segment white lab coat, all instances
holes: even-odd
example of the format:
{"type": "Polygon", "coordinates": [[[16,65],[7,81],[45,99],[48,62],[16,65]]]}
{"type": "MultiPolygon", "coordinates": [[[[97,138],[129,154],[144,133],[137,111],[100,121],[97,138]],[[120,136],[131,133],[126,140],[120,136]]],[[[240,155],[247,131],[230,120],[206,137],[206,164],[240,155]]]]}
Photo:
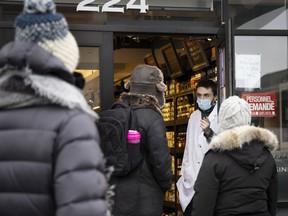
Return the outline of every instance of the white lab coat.
{"type": "MultiPolygon", "coordinates": [[[[195,193],[194,189],[194,185],[205,154],[209,149],[209,145],[204,135],[204,133],[200,126],[201,114],[201,110],[195,110],[190,116],[187,128],[186,139],[186,144],[183,158],[181,171],[182,175],[177,182],[177,187],[179,194],[179,198],[182,209],[184,211],[192,199],[195,193]]],[[[210,122],[210,128],[217,134],[217,103],[208,117],[210,122]]]]}

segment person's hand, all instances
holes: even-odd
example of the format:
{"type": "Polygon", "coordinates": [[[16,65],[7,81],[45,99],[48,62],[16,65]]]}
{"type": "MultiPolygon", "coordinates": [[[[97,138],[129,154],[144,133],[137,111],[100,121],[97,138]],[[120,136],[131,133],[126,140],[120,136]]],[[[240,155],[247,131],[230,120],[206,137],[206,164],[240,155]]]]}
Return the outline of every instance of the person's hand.
{"type": "Polygon", "coordinates": [[[212,131],[210,127],[210,122],[208,117],[204,117],[200,122],[200,126],[205,134],[208,136],[212,131]]]}

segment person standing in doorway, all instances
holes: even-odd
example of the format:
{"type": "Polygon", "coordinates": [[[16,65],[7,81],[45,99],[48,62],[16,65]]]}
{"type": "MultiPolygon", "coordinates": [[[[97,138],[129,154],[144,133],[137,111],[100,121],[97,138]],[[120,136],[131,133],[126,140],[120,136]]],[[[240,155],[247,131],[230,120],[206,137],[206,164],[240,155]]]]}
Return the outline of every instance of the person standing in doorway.
{"type": "Polygon", "coordinates": [[[167,88],[164,82],[163,72],[156,66],[144,65],[137,65],[133,71],[130,80],[125,84],[125,88],[129,90],[129,93],[123,92],[118,100],[125,103],[133,108],[138,122],[139,131],[141,135],[141,145],[142,161],[137,168],[125,176],[115,177],[112,181],[116,184],[115,197],[115,203],[113,215],[118,216],[162,216],[163,204],[165,192],[171,188],[172,182],[172,178],[171,157],[169,148],[167,143],[165,122],[164,121],[161,110],[165,105],[165,97],[164,93],[167,88]]]}
{"type": "Polygon", "coordinates": [[[17,216],[21,215],[30,216],[104,216],[108,211],[106,196],[108,188],[108,181],[106,176],[105,161],[99,145],[99,134],[94,122],[99,117],[88,105],[80,90],[75,86],[73,72],[77,66],[79,59],[79,50],[76,40],[69,30],[65,17],[61,14],[56,12],[56,4],[51,0],[25,0],[22,13],[17,16],[15,23],[15,39],[2,47],[0,51],[0,216],[17,216]]]}
{"type": "Polygon", "coordinates": [[[186,142],[183,159],[181,171],[182,175],[177,182],[177,189],[179,193],[179,198],[181,206],[185,216],[191,215],[192,201],[193,196],[195,192],[194,189],[194,185],[205,154],[209,149],[209,142],[214,134],[217,133],[217,84],[213,81],[208,79],[204,79],[199,81],[196,87],[196,93],[198,109],[193,112],[190,117],[187,128],[186,138],[186,142]]]}
{"type": "Polygon", "coordinates": [[[236,96],[232,96],[223,101],[220,107],[219,114],[218,134],[214,136],[210,144],[210,150],[206,153],[195,184],[195,193],[193,199],[192,212],[192,216],[238,215],[261,216],[276,216],[278,186],[277,185],[277,173],[275,161],[270,151],[276,151],[278,147],[278,140],[275,134],[268,130],[260,127],[250,126],[251,120],[251,111],[248,103],[243,99],[236,96]]]}

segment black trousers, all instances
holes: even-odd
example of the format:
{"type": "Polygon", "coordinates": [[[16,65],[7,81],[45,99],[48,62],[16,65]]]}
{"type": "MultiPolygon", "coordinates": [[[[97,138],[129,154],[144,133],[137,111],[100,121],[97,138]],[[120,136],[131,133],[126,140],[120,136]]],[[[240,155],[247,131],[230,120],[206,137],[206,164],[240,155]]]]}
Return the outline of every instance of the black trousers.
{"type": "Polygon", "coordinates": [[[186,208],[183,214],[183,216],[191,216],[192,210],[192,203],[193,199],[192,199],[186,208]]]}

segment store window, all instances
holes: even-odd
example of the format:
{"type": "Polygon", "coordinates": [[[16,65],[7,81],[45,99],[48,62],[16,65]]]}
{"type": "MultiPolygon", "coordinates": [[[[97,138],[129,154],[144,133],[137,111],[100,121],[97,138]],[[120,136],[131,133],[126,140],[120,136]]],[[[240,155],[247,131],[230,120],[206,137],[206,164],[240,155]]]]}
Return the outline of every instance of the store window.
{"type": "Polygon", "coordinates": [[[234,89],[234,93],[248,101],[252,111],[252,124],[258,126],[269,129],[277,135],[279,142],[279,149],[273,153],[276,163],[278,175],[278,209],[277,216],[282,216],[287,215],[288,211],[288,133],[288,50],[288,42],[287,31],[288,27],[287,12],[287,0],[245,1],[240,1],[228,0],[229,4],[229,15],[233,20],[234,28],[237,34],[234,38],[234,78],[233,83],[234,89]],[[278,30],[269,32],[264,30],[278,30]]]}
{"type": "Polygon", "coordinates": [[[236,29],[248,29],[269,30],[288,30],[287,15],[287,0],[267,0],[263,1],[259,0],[255,1],[241,1],[229,0],[229,12],[230,10],[229,16],[234,18],[234,25],[236,29]]]}
{"type": "Polygon", "coordinates": [[[279,178],[279,203],[288,203],[288,197],[288,116],[288,56],[287,52],[288,38],[281,36],[235,36],[235,76],[234,85],[236,94],[248,101],[252,112],[252,124],[269,129],[276,134],[279,140],[279,148],[274,154],[277,165],[277,169],[279,178]]]}
{"type": "Polygon", "coordinates": [[[98,111],[100,108],[100,82],[99,78],[100,74],[99,67],[99,47],[80,47],[80,59],[76,72],[78,72],[82,74],[85,80],[85,84],[82,90],[82,91],[87,102],[91,107],[93,110],[98,111]]]}

